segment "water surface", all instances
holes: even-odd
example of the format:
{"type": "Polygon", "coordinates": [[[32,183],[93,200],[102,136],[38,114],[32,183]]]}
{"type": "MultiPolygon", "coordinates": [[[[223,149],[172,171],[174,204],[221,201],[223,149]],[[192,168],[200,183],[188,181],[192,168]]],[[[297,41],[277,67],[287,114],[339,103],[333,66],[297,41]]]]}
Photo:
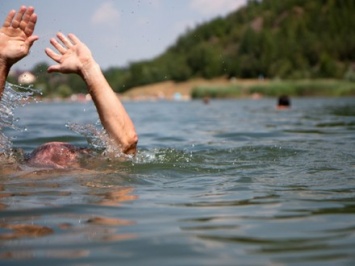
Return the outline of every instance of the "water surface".
{"type": "MultiPolygon", "coordinates": [[[[124,102],[134,122],[139,135],[139,154],[132,160],[122,162],[102,160],[85,170],[71,171],[38,170],[22,168],[14,173],[0,173],[0,263],[6,265],[353,265],[355,261],[355,98],[319,99],[292,99],[292,110],[275,111],[276,99],[248,100],[215,100],[206,105],[199,101],[179,102],[124,102]]],[[[50,141],[66,141],[79,145],[86,145],[86,139],[65,126],[68,122],[80,124],[95,123],[98,119],[94,106],[90,103],[34,103],[16,109],[17,125],[25,130],[4,129],[4,134],[12,139],[13,146],[29,152],[42,143],[50,141]]]]}

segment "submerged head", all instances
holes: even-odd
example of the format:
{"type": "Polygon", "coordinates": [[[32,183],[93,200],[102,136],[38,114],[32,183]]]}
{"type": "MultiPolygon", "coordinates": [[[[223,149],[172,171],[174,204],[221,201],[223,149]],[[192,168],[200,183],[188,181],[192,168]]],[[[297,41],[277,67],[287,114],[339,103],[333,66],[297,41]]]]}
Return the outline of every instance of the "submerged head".
{"type": "Polygon", "coordinates": [[[80,167],[79,159],[81,154],[85,154],[88,152],[86,149],[78,148],[70,144],[61,142],[49,142],[38,147],[30,154],[26,160],[27,164],[31,166],[38,167],[46,167],[58,169],[75,168],[80,167]]]}

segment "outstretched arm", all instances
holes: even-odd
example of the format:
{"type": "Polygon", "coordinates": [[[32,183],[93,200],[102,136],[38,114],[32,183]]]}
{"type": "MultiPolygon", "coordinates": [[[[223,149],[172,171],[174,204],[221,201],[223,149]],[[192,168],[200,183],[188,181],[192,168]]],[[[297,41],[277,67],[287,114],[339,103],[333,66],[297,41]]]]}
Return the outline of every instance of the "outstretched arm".
{"type": "Polygon", "coordinates": [[[67,38],[62,33],[56,35],[60,42],[53,38],[49,41],[59,53],[57,53],[48,48],[45,50],[47,55],[59,64],[48,67],[48,72],[75,73],[79,74],[87,84],[88,90],[93,100],[99,115],[102,124],[109,136],[114,142],[116,146],[120,148],[125,154],[135,154],[138,140],[134,125],[124,107],[106,80],[99,66],[94,59],[88,47],[77,38],[74,34],[69,34],[67,38]]]}
{"type": "Polygon", "coordinates": [[[8,14],[5,20],[3,25],[0,29],[0,100],[3,93],[4,88],[7,77],[11,67],[18,61],[27,55],[28,55],[30,49],[33,44],[39,37],[31,34],[33,34],[37,19],[37,16],[34,12],[34,7],[29,7],[21,6],[18,12],[11,10],[8,14]]]}

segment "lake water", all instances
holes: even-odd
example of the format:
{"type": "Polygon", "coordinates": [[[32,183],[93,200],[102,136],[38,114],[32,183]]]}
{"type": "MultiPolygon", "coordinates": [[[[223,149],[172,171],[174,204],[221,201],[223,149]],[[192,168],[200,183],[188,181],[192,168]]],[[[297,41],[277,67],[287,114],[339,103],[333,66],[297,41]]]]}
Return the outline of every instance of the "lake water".
{"type": "MultiPolygon", "coordinates": [[[[244,265],[355,265],[355,98],[321,99],[292,99],[292,110],[275,111],[276,99],[248,100],[213,100],[207,105],[199,101],[175,102],[124,102],[135,123],[139,136],[139,154],[133,160],[123,162],[100,160],[88,170],[74,171],[37,171],[24,168],[13,173],[1,173],[0,181],[0,265],[244,265]]],[[[4,129],[5,134],[12,137],[13,146],[23,148],[27,153],[44,142],[59,140],[81,145],[87,145],[84,137],[68,129],[65,125],[69,122],[80,124],[95,123],[98,119],[92,103],[34,103],[16,109],[17,125],[27,130],[4,129]]]]}

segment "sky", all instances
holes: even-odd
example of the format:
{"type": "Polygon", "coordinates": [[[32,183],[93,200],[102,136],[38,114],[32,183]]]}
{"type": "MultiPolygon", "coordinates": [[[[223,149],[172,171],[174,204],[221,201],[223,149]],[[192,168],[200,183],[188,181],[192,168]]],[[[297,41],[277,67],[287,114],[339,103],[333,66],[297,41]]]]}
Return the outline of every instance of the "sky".
{"type": "Polygon", "coordinates": [[[30,69],[36,64],[44,61],[50,64],[54,63],[44,53],[45,47],[51,47],[48,40],[55,35],[59,30],[65,34],[74,33],[90,48],[97,62],[101,65],[102,69],[106,69],[110,67],[123,67],[140,60],[149,60],[161,54],[170,46],[174,44],[179,36],[185,33],[187,29],[193,29],[198,25],[220,16],[224,16],[246,4],[247,0],[50,0],[0,0],[0,20],[4,21],[7,14],[11,9],[17,9],[22,5],[34,7],[38,17],[35,33],[40,38],[31,49],[30,55],[16,64],[15,68],[23,70],[30,69]]]}

